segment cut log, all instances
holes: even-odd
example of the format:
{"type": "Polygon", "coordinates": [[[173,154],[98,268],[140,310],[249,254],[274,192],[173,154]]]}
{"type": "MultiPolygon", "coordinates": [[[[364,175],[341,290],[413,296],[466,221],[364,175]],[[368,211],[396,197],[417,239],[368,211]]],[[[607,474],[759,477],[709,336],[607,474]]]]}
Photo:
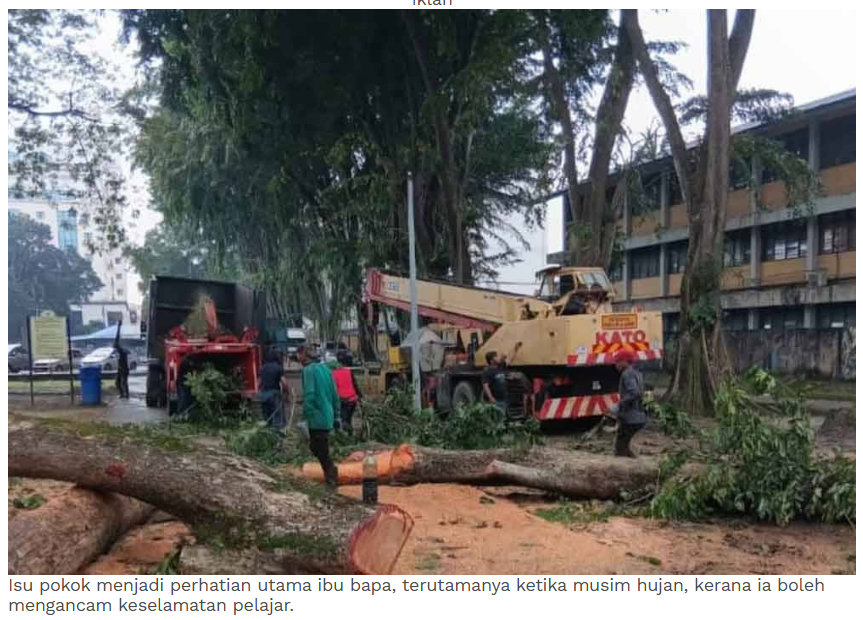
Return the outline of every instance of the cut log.
{"type": "MultiPolygon", "coordinates": [[[[432,449],[409,445],[402,445],[395,449],[376,453],[379,483],[410,483],[516,484],[577,498],[615,499],[623,492],[629,493],[639,491],[656,483],[659,473],[659,461],[649,458],[630,459],[584,452],[547,449],[506,449],[475,451],[452,451],[432,449]]],[[[338,465],[339,483],[344,485],[359,484],[362,480],[362,463],[353,455],[338,465]]],[[[303,475],[312,480],[323,480],[323,475],[318,462],[308,462],[302,467],[303,475]]]]}
{"type": "Polygon", "coordinates": [[[77,487],[73,487],[35,510],[19,512],[8,524],[8,573],[19,575],[43,575],[72,574],[107,550],[123,533],[146,520],[155,511],[152,506],[127,497],[77,487]]]}
{"type": "Polygon", "coordinates": [[[8,440],[9,475],[70,481],[91,489],[130,496],[164,510],[191,525],[199,541],[215,540],[228,547],[277,551],[284,572],[389,574],[412,529],[414,520],[400,509],[389,506],[372,507],[338,495],[323,486],[284,476],[269,468],[220,449],[193,444],[157,429],[121,429],[97,425],[79,426],[69,422],[10,416],[8,440]]]}
{"type": "Polygon", "coordinates": [[[495,460],[489,466],[487,471],[494,479],[502,482],[544,490],[569,497],[611,500],[619,498],[622,492],[631,492],[644,489],[656,483],[659,469],[654,462],[643,459],[626,459],[585,454],[577,460],[569,459],[563,463],[550,463],[542,469],[495,460]]]}

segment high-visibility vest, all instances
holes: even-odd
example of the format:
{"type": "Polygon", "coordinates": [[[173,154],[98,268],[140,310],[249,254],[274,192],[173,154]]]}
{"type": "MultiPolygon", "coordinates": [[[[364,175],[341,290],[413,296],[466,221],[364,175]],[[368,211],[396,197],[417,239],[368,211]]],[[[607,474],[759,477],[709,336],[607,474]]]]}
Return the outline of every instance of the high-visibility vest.
{"type": "Polygon", "coordinates": [[[350,369],[342,367],[331,371],[340,399],[349,402],[354,402],[358,400],[358,396],[354,386],[352,374],[350,369]]]}

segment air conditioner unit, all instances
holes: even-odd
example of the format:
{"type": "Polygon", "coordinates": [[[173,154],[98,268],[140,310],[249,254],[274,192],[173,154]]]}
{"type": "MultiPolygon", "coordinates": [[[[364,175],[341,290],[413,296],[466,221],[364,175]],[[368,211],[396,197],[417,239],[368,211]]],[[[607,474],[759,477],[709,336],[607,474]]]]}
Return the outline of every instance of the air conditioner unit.
{"type": "Polygon", "coordinates": [[[826,286],[828,280],[826,271],[822,270],[817,270],[813,271],[807,271],[806,274],[807,285],[810,287],[815,288],[826,286]]]}

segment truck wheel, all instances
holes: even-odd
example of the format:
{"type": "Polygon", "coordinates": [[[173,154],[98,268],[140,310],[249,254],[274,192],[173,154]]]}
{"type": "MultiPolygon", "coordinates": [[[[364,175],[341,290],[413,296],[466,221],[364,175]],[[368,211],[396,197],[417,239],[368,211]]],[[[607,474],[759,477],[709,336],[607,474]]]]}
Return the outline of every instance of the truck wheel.
{"type": "Polygon", "coordinates": [[[478,399],[474,385],[469,381],[462,381],[458,383],[453,391],[452,398],[452,404],[453,408],[469,405],[477,401],[478,399]]]}

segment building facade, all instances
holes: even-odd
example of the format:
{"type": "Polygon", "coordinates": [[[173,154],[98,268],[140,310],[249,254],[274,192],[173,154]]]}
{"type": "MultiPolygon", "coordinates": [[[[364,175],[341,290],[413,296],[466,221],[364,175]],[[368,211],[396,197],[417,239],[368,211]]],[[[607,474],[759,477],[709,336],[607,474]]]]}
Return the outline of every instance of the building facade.
{"type": "Polygon", "coordinates": [[[96,226],[91,222],[88,208],[76,200],[70,199],[60,191],[50,192],[44,197],[24,197],[10,188],[8,196],[8,207],[10,211],[25,215],[50,229],[52,245],[63,250],[74,251],[89,261],[102,285],[84,304],[70,307],[71,325],[80,327],[95,322],[111,325],[123,320],[126,325],[137,321],[136,313],[128,305],[127,262],[119,251],[91,252],[90,245],[96,233],[96,226]]]}
{"type": "MultiPolygon", "coordinates": [[[[722,298],[724,328],[730,332],[833,328],[855,328],[856,267],[856,88],[803,106],[781,121],[738,128],[733,133],[752,132],[776,140],[810,164],[810,169],[819,175],[824,190],[814,200],[814,206],[788,204],[784,185],[755,161],[732,171],[728,200],[722,298]],[[752,187],[759,187],[757,197],[752,187]]],[[[671,335],[679,329],[680,287],[686,260],[689,218],[681,201],[671,158],[648,163],[641,171],[646,194],[653,196],[653,208],[635,214],[627,203],[623,211],[624,255],[621,266],[611,274],[616,290],[615,308],[624,310],[635,307],[664,312],[664,330],[671,335]]],[[[566,240],[563,253],[548,256],[549,263],[565,262],[566,240]]],[[[564,205],[564,231],[569,223],[569,209],[564,205]]]]}

